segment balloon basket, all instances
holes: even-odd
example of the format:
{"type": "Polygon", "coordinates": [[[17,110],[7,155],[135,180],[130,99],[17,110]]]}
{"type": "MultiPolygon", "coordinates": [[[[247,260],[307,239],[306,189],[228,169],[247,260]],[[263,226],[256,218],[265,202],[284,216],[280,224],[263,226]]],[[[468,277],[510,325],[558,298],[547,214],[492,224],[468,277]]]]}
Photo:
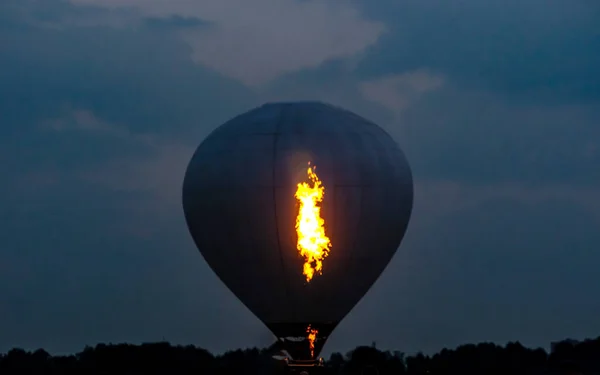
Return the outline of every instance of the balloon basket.
{"type": "Polygon", "coordinates": [[[323,358],[317,358],[319,359],[309,360],[300,360],[286,359],[286,366],[289,367],[295,367],[299,368],[310,367],[322,367],[324,364],[323,358]]]}
{"type": "Polygon", "coordinates": [[[292,374],[302,375],[306,374],[310,375],[317,374],[321,374],[324,367],[324,362],[323,358],[320,358],[312,360],[300,360],[286,359],[285,362],[287,373],[292,374]]]}

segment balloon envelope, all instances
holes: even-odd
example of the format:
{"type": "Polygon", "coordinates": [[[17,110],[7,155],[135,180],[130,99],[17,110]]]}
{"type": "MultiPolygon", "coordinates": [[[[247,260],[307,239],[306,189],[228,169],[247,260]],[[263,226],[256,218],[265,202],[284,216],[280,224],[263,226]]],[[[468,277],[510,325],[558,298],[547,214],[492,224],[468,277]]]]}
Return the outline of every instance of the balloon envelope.
{"type": "Polygon", "coordinates": [[[234,294],[281,339],[285,341],[292,356],[310,357],[305,339],[308,325],[318,330],[314,351],[317,356],[332,330],[357,303],[374,283],[392,258],[406,231],[412,209],[413,191],[412,175],[404,154],[390,136],[378,126],[351,112],[319,102],[268,103],[236,117],[216,129],[200,144],[189,164],[183,184],[183,208],[191,235],[207,263],[234,294]],[[332,240],[329,256],[324,259],[322,274],[317,274],[308,284],[302,272],[304,260],[297,249],[296,219],[299,205],[294,195],[299,182],[307,181],[307,167],[309,162],[314,165],[325,189],[321,209],[326,235],[332,240]]]}

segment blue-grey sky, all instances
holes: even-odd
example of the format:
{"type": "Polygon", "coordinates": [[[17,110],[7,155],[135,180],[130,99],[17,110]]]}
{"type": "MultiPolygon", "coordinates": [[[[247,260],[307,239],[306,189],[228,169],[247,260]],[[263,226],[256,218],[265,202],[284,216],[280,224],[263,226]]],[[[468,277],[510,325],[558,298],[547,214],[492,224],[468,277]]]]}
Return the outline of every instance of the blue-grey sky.
{"type": "Polygon", "coordinates": [[[271,334],[210,272],[187,232],[180,202],[180,189],[186,165],[198,143],[215,127],[237,114],[267,101],[314,99],[341,105],[381,124],[405,150],[416,178],[414,215],[401,248],[377,284],[342,323],[326,347],[325,353],[375,341],[381,348],[430,352],[468,342],[519,340],[526,345],[547,347],[550,341],[566,337],[581,338],[600,335],[600,21],[600,4],[594,0],[404,0],[353,1],[315,0],[1,0],[0,9],[0,273],[0,352],[16,346],[32,349],[41,346],[54,353],[79,351],[85,344],[168,340],[174,343],[200,345],[218,353],[231,348],[270,344],[271,334]]]}

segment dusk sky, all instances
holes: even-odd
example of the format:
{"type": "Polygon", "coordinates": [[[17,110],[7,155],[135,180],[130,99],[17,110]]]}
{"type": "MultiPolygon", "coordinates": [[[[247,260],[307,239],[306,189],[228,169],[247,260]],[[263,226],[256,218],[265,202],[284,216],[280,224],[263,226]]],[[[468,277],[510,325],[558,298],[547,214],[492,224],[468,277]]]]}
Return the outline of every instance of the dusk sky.
{"type": "Polygon", "coordinates": [[[229,118],[266,102],[311,99],[342,106],[383,126],[405,151],[415,176],[415,200],[412,220],[400,249],[378,282],[339,326],[325,348],[324,355],[375,341],[379,348],[428,353],[467,342],[520,340],[524,345],[548,348],[551,340],[600,336],[600,2],[593,0],[153,0],[0,0],[0,343],[0,350],[42,347],[52,353],[72,353],[99,342],[142,342],[166,340],[176,344],[194,344],[216,352],[241,347],[270,345],[274,337],[213,274],[194,245],[186,227],[181,204],[183,173],[195,149],[208,133],[229,118]]]}

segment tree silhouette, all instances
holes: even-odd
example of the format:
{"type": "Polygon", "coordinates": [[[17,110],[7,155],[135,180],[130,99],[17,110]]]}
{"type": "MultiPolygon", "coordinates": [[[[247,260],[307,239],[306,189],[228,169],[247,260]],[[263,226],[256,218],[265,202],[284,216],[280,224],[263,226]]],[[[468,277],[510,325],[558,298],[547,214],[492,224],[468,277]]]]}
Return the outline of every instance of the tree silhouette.
{"type": "MultiPolygon", "coordinates": [[[[420,353],[408,357],[401,352],[382,351],[373,346],[359,346],[345,355],[333,353],[323,368],[306,370],[309,374],[322,373],[340,375],[435,375],[503,374],[526,375],[559,374],[570,375],[587,375],[600,374],[600,338],[581,342],[564,341],[555,345],[552,353],[548,354],[542,349],[529,349],[517,342],[511,342],[503,347],[492,343],[468,344],[452,349],[444,349],[430,357],[420,353]]],[[[272,358],[273,348],[261,349],[256,348],[232,350],[216,356],[204,349],[191,346],[174,346],[164,342],[137,345],[123,344],[99,344],[94,347],[86,347],[78,354],[66,356],[53,356],[41,348],[32,352],[16,348],[0,356],[0,375],[21,374],[42,374],[46,375],[61,374],[98,374],[202,374],[213,375],[233,373],[255,375],[283,374],[290,371],[283,363],[272,358]]]]}

